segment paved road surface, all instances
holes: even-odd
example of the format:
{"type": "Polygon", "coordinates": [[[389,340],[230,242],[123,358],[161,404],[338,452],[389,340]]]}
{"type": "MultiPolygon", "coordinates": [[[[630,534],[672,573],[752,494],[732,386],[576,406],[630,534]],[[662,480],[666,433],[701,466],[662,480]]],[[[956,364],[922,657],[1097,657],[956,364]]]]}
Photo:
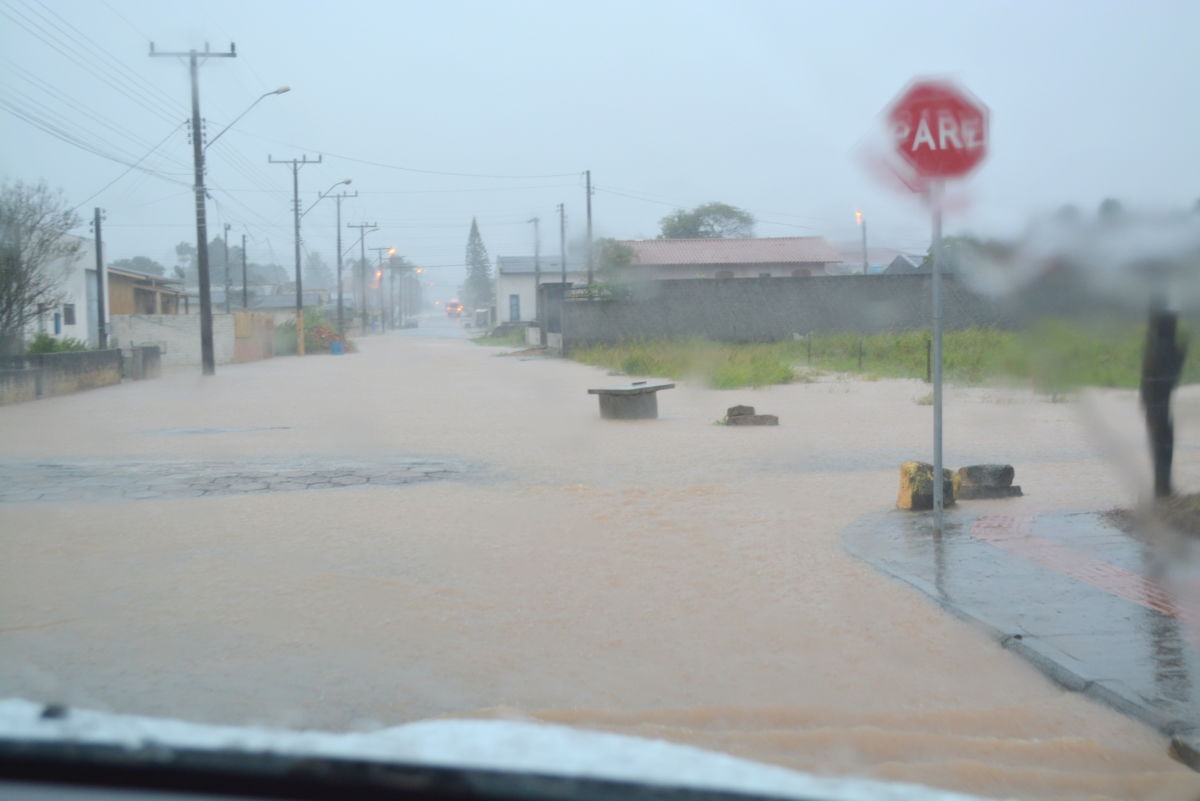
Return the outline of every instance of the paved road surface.
{"type": "MultiPolygon", "coordinates": [[[[892,505],[899,459],[923,456],[930,423],[921,382],[821,380],[755,391],[712,391],[684,383],[662,395],[660,421],[602,422],[587,388],[612,381],[602,370],[475,345],[452,320],[430,319],[414,330],[364,338],[359,354],[284,358],[219,368],[215,378],[187,373],[0,409],[0,478],[13,484],[0,499],[0,694],[206,721],[349,729],[448,714],[526,717],[663,737],[808,770],[921,782],[994,796],[1195,798],[1198,776],[1167,758],[1165,737],[1077,693],[1067,692],[988,636],[843,551],[839,533],[864,514],[892,505]],[[738,402],[781,417],[778,428],[741,429],[711,424],[738,402]]],[[[1078,407],[996,390],[951,390],[947,406],[947,463],[1014,461],[1027,498],[979,503],[978,514],[1024,514],[1106,507],[1130,499],[1137,487],[1118,466],[1140,467],[1141,434],[1132,393],[1108,393],[1078,407]],[[1129,459],[1110,461],[1100,448],[1115,448],[1129,459]]],[[[1194,421],[1200,396],[1188,389],[1178,401],[1180,484],[1200,484],[1194,421]]]]}

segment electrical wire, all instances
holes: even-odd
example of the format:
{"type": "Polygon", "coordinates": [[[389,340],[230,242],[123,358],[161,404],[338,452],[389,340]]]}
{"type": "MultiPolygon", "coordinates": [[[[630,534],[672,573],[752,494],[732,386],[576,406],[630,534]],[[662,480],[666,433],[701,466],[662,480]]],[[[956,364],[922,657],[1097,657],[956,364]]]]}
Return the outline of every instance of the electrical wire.
{"type": "Polygon", "coordinates": [[[60,140],[105,159],[129,166],[169,182],[184,186],[191,186],[186,183],[161,172],[137,165],[129,159],[106,152],[94,145],[85,141],[55,125],[53,122],[42,119],[35,114],[22,109],[4,98],[0,97],[0,108],[60,140]]]}
{"type": "Polygon", "coordinates": [[[119,76],[123,73],[131,85],[139,89],[149,100],[171,106],[178,102],[177,98],[151,82],[142,74],[134,70],[93,39],[51,8],[43,0],[38,0],[38,4],[47,13],[40,16],[65,36],[81,44],[84,49],[90,49],[93,56],[106,60],[117,69],[115,75],[119,76]],[[63,24],[59,25],[46,15],[48,13],[63,24]],[[68,32],[63,26],[70,29],[68,32]]]}
{"type": "Polygon", "coordinates": [[[136,91],[122,85],[123,81],[110,76],[105,70],[97,68],[97,64],[92,64],[69,50],[70,42],[64,42],[36,22],[13,7],[0,7],[0,12],[36,38],[94,77],[120,93],[146,110],[162,118],[168,122],[175,122],[176,114],[168,112],[159,106],[138,95],[136,91]]]}
{"type": "Polygon", "coordinates": [[[185,123],[181,123],[174,128],[161,140],[134,163],[129,165],[126,169],[87,198],[76,206],[73,211],[83,206],[106,190],[130,172],[138,168],[139,165],[156,150],[168,141],[185,123]]]}
{"type": "Polygon", "coordinates": [[[416,168],[396,165],[344,155],[320,148],[300,145],[234,128],[230,131],[236,131],[242,135],[290,147],[294,147],[320,155],[381,168],[414,173],[460,177],[470,177],[517,180],[524,179],[541,179],[574,177],[579,173],[573,172],[565,173],[517,175],[490,174],[444,171],[416,168]]]}

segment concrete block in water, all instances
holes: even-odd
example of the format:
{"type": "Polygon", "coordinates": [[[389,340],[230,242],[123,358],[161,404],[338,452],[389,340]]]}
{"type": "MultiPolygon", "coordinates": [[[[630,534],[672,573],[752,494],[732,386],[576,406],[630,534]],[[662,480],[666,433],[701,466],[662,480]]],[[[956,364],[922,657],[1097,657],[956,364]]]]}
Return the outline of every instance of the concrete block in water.
{"type": "Polygon", "coordinates": [[[759,414],[742,415],[732,416],[727,418],[727,425],[734,425],[747,426],[754,425],[760,426],[767,425],[778,425],[778,419],[777,415],[759,414]]]}
{"type": "Polygon", "coordinates": [[[981,464],[965,466],[958,469],[956,478],[963,485],[969,485],[993,487],[1006,487],[1012,485],[1015,475],[1015,471],[1012,465],[1002,464],[981,464]]]}
{"type": "MultiPolygon", "coordinates": [[[[911,461],[900,464],[900,487],[896,504],[898,508],[915,511],[933,509],[933,466],[927,463],[911,461]]],[[[955,504],[954,484],[952,470],[943,468],[943,500],[945,507],[955,504]]]]}

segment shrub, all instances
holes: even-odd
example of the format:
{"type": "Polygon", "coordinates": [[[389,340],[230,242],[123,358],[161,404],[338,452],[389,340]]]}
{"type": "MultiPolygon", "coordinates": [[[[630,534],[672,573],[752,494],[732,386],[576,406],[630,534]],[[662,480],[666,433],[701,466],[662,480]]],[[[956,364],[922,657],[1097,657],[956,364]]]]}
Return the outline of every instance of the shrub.
{"type": "Polygon", "coordinates": [[[85,341],[68,337],[60,340],[46,333],[39,333],[30,343],[27,348],[27,353],[31,355],[88,350],[89,346],[85,341]]]}

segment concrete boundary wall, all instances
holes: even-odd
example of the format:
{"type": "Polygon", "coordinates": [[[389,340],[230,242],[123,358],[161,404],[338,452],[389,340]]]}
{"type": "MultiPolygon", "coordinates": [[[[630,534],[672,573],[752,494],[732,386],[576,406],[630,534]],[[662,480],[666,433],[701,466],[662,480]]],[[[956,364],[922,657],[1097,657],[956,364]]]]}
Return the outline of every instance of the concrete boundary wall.
{"type": "Polygon", "coordinates": [[[122,355],[119,349],[97,350],[31,355],[10,361],[11,369],[0,370],[0,405],[62,395],[120,383],[122,378],[122,355]]]}
{"type": "MultiPolygon", "coordinates": [[[[569,300],[563,304],[562,326],[569,346],[618,342],[629,339],[664,339],[696,336],[725,342],[767,342],[814,334],[822,335],[852,332],[864,334],[928,330],[932,321],[931,281],[930,275],[887,275],[668,280],[619,286],[611,300],[569,300]]],[[[1048,282],[1004,301],[974,293],[952,274],[943,279],[943,323],[947,330],[984,326],[1007,328],[1021,327],[1041,315],[1094,313],[1105,305],[1086,297],[1075,282],[1048,282]]],[[[1132,303],[1125,312],[1139,308],[1132,303]]]]}
{"type": "MultiPolygon", "coordinates": [[[[154,344],[160,348],[161,363],[164,368],[191,367],[200,368],[200,314],[180,315],[112,315],[110,320],[112,344],[125,348],[154,344]]],[[[214,356],[216,364],[229,364],[235,362],[236,352],[234,314],[213,314],[213,334],[214,356]]]]}

